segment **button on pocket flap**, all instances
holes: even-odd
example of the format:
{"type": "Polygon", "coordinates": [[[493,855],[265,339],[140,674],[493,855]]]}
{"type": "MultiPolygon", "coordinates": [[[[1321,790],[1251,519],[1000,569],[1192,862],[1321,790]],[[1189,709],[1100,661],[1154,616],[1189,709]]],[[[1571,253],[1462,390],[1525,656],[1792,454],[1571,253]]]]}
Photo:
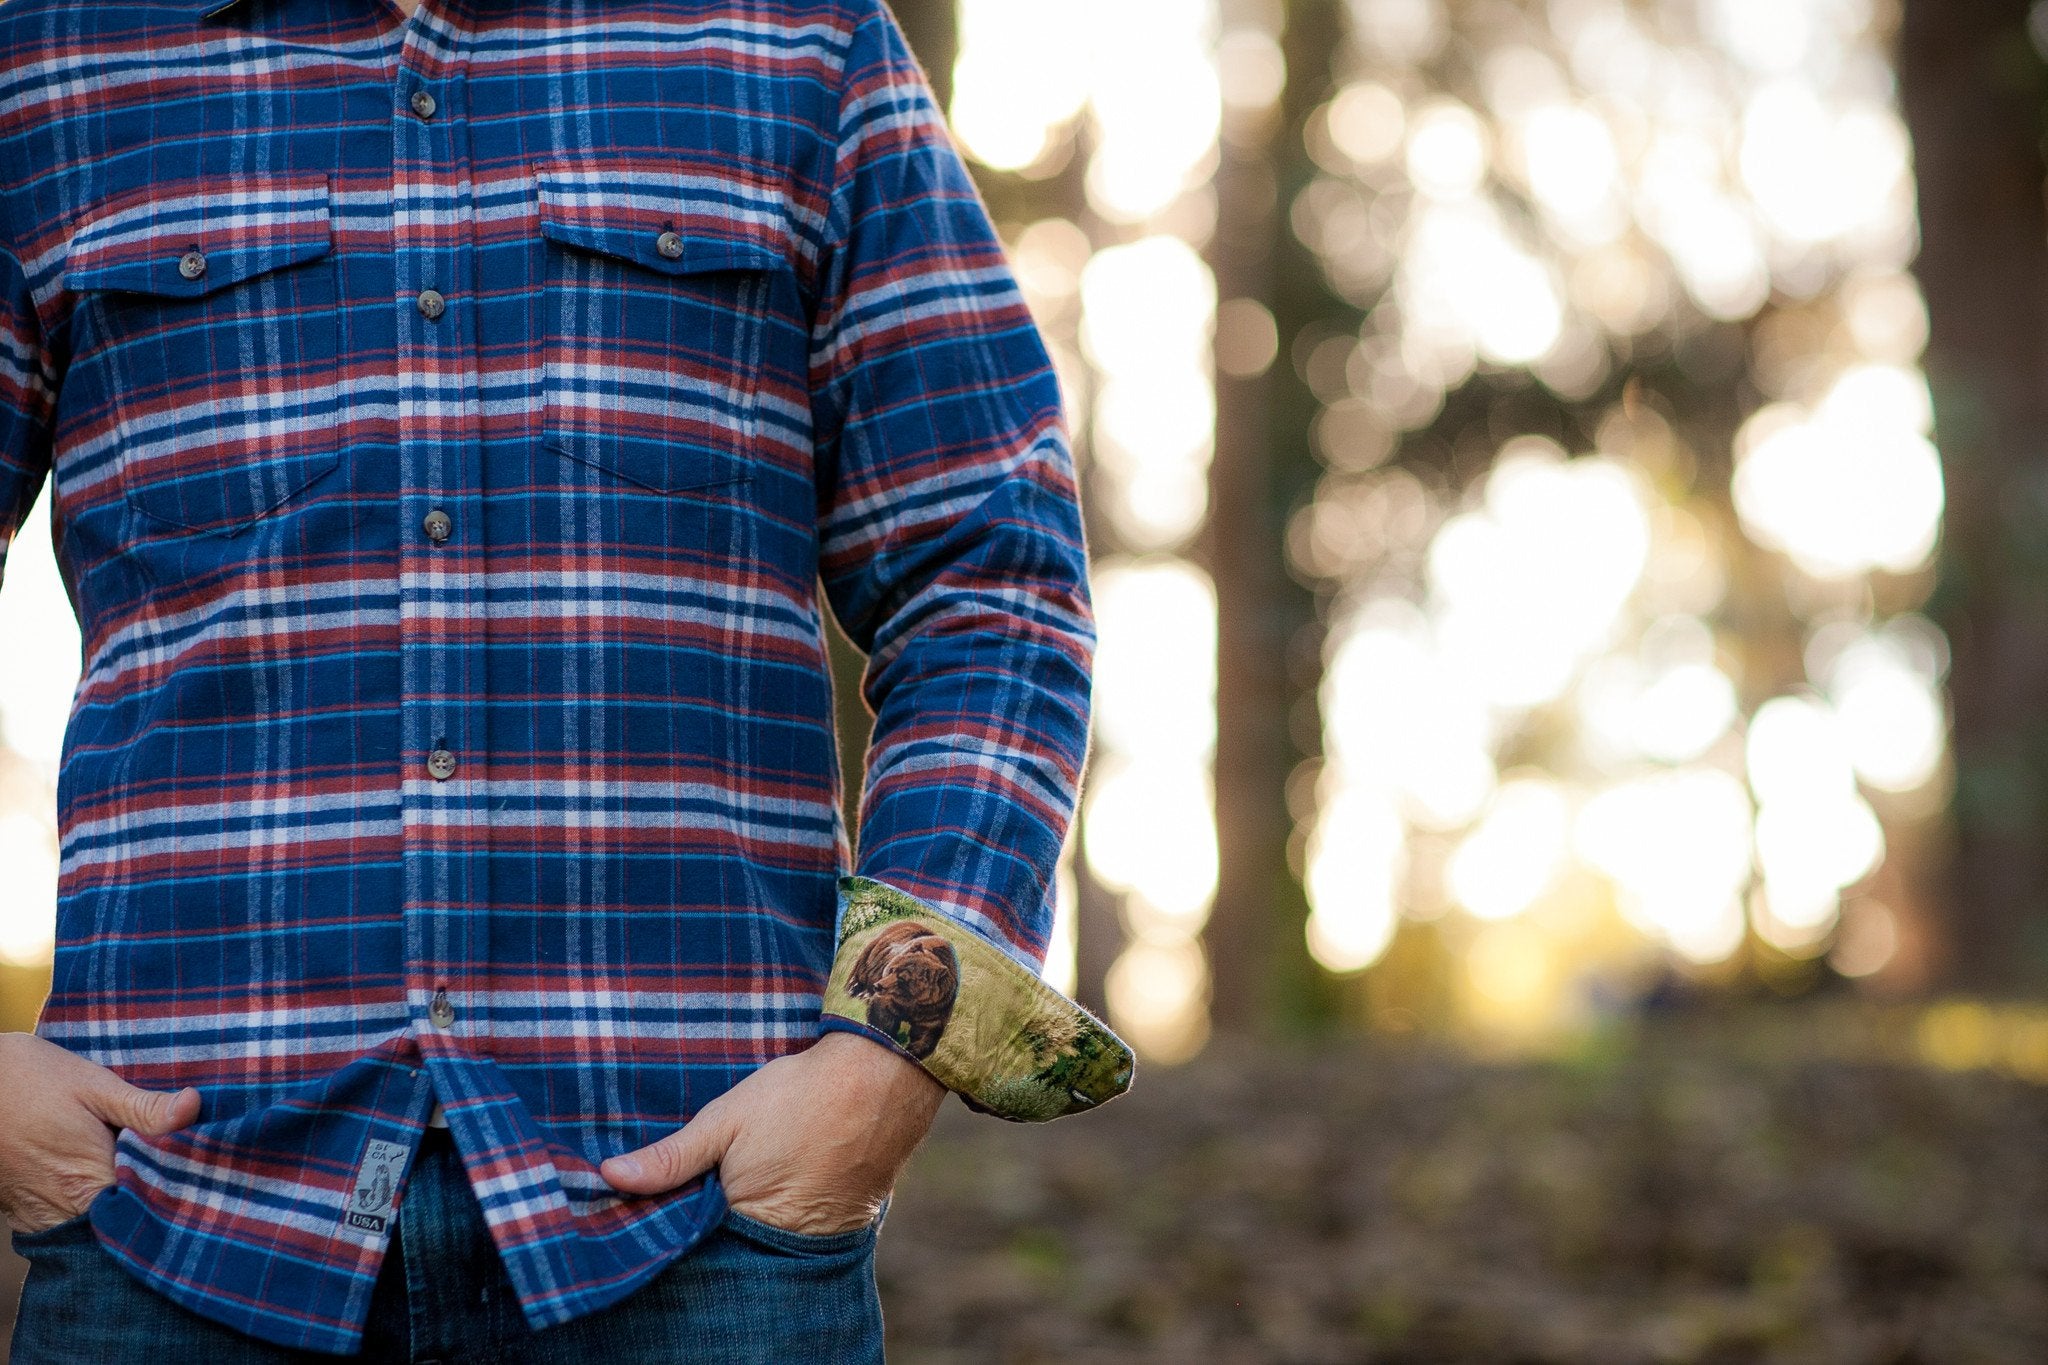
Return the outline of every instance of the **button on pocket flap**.
{"type": "Polygon", "coordinates": [[[328,178],[323,174],[234,174],[204,180],[177,191],[154,190],[150,197],[105,212],[77,231],[70,244],[63,274],[64,287],[72,291],[124,291],[178,298],[196,298],[267,271],[325,255],[333,246],[328,178]]]}
{"type": "Polygon", "coordinates": [[[776,209],[737,202],[713,186],[693,187],[686,176],[641,180],[613,171],[558,167],[543,168],[538,175],[540,232],[558,244],[618,258],[664,274],[681,275],[721,270],[771,270],[787,266],[787,231],[776,209]]]}

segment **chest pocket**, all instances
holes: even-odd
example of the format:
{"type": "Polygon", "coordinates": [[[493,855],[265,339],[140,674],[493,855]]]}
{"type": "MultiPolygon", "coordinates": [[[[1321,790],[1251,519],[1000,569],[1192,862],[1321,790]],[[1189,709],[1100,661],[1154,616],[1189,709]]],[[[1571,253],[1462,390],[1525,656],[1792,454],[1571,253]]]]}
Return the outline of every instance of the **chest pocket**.
{"type": "Polygon", "coordinates": [[[793,307],[795,278],[783,249],[787,234],[770,213],[736,210],[672,177],[650,178],[554,163],[537,171],[539,228],[545,254],[538,341],[543,374],[542,445],[654,492],[671,494],[750,481],[756,470],[769,331],[793,307]]]}
{"type": "Polygon", "coordinates": [[[317,173],[237,173],[151,188],[148,197],[98,216],[73,235],[62,283],[79,297],[78,343],[67,385],[81,379],[89,391],[82,399],[113,424],[119,486],[129,504],[155,522],[213,536],[234,537],[338,465],[340,459],[337,285],[327,176],[317,173]]]}

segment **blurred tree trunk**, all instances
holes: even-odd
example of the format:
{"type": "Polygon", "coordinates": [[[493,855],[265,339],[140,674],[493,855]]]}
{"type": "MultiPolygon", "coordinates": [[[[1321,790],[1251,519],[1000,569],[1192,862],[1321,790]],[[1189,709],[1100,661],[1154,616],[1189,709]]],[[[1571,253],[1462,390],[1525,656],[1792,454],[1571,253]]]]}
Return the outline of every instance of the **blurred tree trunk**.
{"type": "Polygon", "coordinates": [[[2048,213],[2043,213],[2043,67],[2027,36],[2028,6],[2020,0],[1906,0],[1898,61],[1902,100],[1914,144],[1923,244],[1915,269],[1928,301],[1932,333],[1925,363],[1933,390],[1949,498],[1939,582],[1931,609],[1950,635],[1958,781],[1953,803],[1954,839],[1933,971],[1947,986],[1995,991],[2037,988],[2048,980],[2048,687],[2048,306],[2048,213]]]}
{"type": "MultiPolygon", "coordinates": [[[[1270,483],[1272,462],[1267,424],[1269,374],[1231,375],[1219,366],[1216,376],[1217,410],[1208,515],[1198,553],[1215,586],[1218,604],[1216,738],[1213,772],[1219,863],[1219,886],[1207,931],[1214,1027],[1227,1030],[1259,1025],[1271,1013],[1271,957],[1292,929],[1276,915],[1275,887],[1284,875],[1288,829],[1285,788],[1290,763],[1287,731],[1286,622],[1275,600],[1284,575],[1270,483]]],[[[1265,147],[1225,144],[1215,183],[1219,202],[1218,228],[1208,251],[1220,304],[1267,304],[1271,298],[1276,186],[1265,147]]],[[[1247,344],[1219,337],[1222,346],[1247,344]]]]}
{"type": "Polygon", "coordinates": [[[889,7],[896,16],[936,95],[941,109],[950,107],[952,73],[958,50],[957,14],[955,0],[900,0],[889,7]]]}
{"type": "MultiPolygon", "coordinates": [[[[1271,314],[1279,343],[1273,364],[1258,374],[1216,373],[1217,416],[1208,515],[1197,552],[1218,594],[1217,735],[1214,764],[1220,883],[1205,935],[1212,980],[1212,1025],[1224,1033],[1312,1019],[1324,1001],[1304,942],[1305,899],[1286,856],[1292,824],[1287,802],[1288,778],[1302,754],[1289,725],[1305,690],[1290,657],[1314,616],[1312,597],[1285,573],[1285,530],[1294,488],[1302,482],[1314,399],[1302,391],[1287,361],[1288,343],[1302,324],[1301,291],[1282,275],[1315,277],[1314,263],[1300,260],[1283,230],[1284,208],[1302,177],[1299,130],[1308,112],[1326,95],[1328,59],[1338,35],[1337,6],[1322,3],[1288,5],[1282,41],[1289,76],[1276,108],[1265,114],[1227,111],[1217,176],[1218,223],[1207,252],[1221,303],[1253,301],[1271,314]]],[[[1261,0],[1222,0],[1224,26],[1279,27],[1281,8],[1261,0]]],[[[1244,349],[1244,339],[1219,336],[1219,348],[1244,349]]]]}

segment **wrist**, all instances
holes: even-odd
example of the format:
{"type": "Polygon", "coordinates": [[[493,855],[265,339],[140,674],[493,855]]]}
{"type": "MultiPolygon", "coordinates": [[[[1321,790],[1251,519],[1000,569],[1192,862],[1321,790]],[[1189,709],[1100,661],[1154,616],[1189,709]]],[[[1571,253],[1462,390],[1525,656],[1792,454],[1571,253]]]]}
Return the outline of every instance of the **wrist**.
{"type": "Polygon", "coordinates": [[[891,1106],[918,1112],[928,1119],[935,1115],[949,1090],[917,1062],[886,1043],[849,1031],[835,1029],[825,1031],[811,1047],[820,1060],[859,1076],[864,1084],[887,1094],[891,1106]]]}

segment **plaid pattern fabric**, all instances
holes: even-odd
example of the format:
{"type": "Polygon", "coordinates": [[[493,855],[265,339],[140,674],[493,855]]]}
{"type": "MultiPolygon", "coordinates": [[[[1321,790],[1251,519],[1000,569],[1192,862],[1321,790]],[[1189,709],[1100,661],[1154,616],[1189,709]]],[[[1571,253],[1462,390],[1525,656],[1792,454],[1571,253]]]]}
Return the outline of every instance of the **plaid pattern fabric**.
{"type": "Polygon", "coordinates": [[[166,1138],[119,1133],[116,1181],[91,1208],[99,1238],[137,1275],[198,1312],[282,1345],[343,1352],[357,1345],[406,1163],[438,1098],[528,1320],[538,1328],[613,1303],[688,1249],[725,1211],[715,1176],[659,1197],[618,1196],[596,1163],[665,1135],[762,1063],[814,1041],[848,874],[884,881],[1035,969],[1086,748],[1094,629],[1075,479],[1054,374],[986,214],[895,20],[879,0],[428,0],[408,22],[384,0],[5,1],[0,29],[0,554],[47,481],[58,561],[83,630],[83,675],[63,740],[55,982],[37,1032],[149,1088],[199,1087],[202,1118],[166,1138]],[[856,867],[842,819],[823,609],[870,655],[861,691],[875,714],[856,867]]]}

